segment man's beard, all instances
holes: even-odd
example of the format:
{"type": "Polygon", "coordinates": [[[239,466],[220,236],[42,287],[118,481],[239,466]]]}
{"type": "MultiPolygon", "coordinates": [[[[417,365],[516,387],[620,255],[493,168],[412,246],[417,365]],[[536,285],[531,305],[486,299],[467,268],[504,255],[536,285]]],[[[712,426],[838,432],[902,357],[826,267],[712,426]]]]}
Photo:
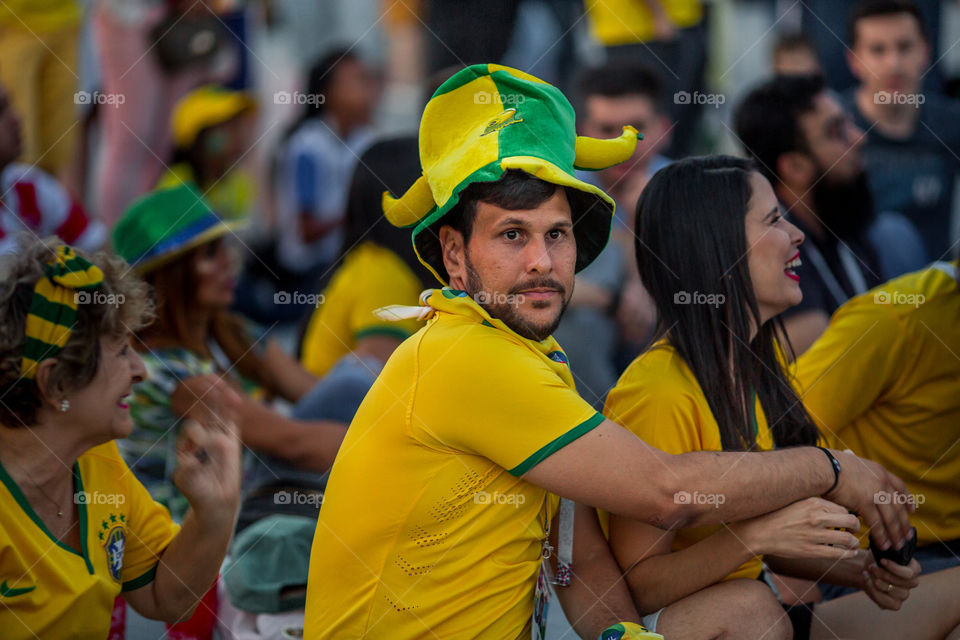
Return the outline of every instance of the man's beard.
{"type": "MultiPolygon", "coordinates": [[[[500,320],[521,337],[532,340],[541,341],[549,337],[558,327],[569,301],[565,287],[558,281],[550,278],[538,278],[523,283],[507,291],[507,302],[500,302],[488,292],[484,288],[468,256],[465,256],[465,264],[467,271],[467,293],[492,317],[500,320]],[[539,287],[547,287],[557,290],[563,302],[560,310],[552,322],[545,325],[535,325],[522,318],[517,305],[508,302],[516,296],[523,297],[521,291],[539,287]]],[[[532,301],[532,306],[542,308],[552,303],[548,301],[532,301]]]]}
{"type": "Polygon", "coordinates": [[[831,183],[829,177],[821,172],[821,178],[812,189],[815,212],[826,229],[842,239],[856,238],[863,235],[875,219],[876,214],[872,195],[866,173],[861,171],[855,178],[843,183],[831,183]]]}

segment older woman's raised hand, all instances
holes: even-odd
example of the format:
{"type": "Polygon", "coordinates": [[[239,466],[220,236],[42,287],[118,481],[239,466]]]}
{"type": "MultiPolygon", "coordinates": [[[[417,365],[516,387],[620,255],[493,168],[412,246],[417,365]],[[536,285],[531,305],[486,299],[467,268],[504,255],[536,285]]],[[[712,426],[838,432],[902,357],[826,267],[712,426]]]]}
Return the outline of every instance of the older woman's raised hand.
{"type": "Polygon", "coordinates": [[[204,403],[212,409],[201,421],[188,418],[181,429],[177,450],[178,465],[173,477],[174,483],[188,500],[197,518],[206,524],[213,526],[232,525],[239,502],[242,470],[241,463],[241,446],[236,423],[236,412],[241,400],[238,394],[227,385],[212,387],[204,403]]]}

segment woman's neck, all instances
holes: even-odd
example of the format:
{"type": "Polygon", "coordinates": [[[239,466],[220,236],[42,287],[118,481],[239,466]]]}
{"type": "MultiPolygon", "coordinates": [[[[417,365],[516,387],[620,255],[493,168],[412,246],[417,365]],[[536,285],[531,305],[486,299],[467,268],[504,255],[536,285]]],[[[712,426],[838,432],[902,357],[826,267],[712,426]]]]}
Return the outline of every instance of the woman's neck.
{"type": "Polygon", "coordinates": [[[9,475],[24,489],[35,486],[49,496],[62,492],[64,485],[72,485],[73,466],[79,456],[96,443],[84,442],[81,438],[68,436],[71,432],[71,425],[60,425],[61,419],[42,417],[40,424],[30,427],[9,428],[0,426],[0,461],[9,475]]]}

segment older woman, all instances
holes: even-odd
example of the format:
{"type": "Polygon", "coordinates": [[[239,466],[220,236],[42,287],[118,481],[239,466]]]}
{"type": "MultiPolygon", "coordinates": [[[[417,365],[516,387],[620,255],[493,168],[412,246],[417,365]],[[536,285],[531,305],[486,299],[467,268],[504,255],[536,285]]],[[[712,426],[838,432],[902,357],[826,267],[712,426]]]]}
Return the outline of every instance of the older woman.
{"type": "MultiPolygon", "coordinates": [[[[143,616],[172,622],[188,617],[217,575],[226,550],[239,499],[240,471],[239,442],[231,423],[215,417],[204,423],[191,422],[178,445],[176,482],[192,507],[179,528],[136,479],[120,456],[114,440],[128,435],[132,427],[127,401],[132,385],[144,379],[143,361],[129,343],[131,334],[149,319],[151,311],[144,286],[121,260],[97,254],[91,263],[68,246],[37,241],[7,259],[0,291],[0,440],[0,624],[4,638],[107,637],[115,598],[119,593],[143,616]]],[[[229,416],[236,400],[229,390],[217,389],[212,403],[221,417],[229,416]]]]}

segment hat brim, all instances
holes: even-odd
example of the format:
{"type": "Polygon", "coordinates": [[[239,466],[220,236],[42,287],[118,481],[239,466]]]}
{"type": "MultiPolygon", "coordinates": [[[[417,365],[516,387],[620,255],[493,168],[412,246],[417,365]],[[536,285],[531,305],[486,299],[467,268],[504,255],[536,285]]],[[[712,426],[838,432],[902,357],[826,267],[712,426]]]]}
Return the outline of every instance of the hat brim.
{"type": "Polygon", "coordinates": [[[221,221],[203,231],[149,259],[138,261],[132,265],[134,272],[142,276],[175,260],[193,249],[225,235],[246,228],[249,223],[243,220],[235,221],[221,221]]]}
{"type": "Polygon", "coordinates": [[[442,284],[448,284],[449,276],[443,263],[442,250],[439,239],[439,230],[443,225],[446,214],[459,203],[460,195],[469,185],[482,182],[496,182],[507,170],[514,169],[520,170],[546,182],[573,189],[585,197],[570,202],[573,229],[577,247],[577,254],[575,272],[579,272],[593,262],[609,241],[615,209],[615,201],[597,186],[587,183],[564,171],[549,161],[533,156],[512,156],[489,164],[470,175],[459,184],[442,207],[437,207],[421,220],[413,231],[412,240],[417,257],[442,284]]]}

